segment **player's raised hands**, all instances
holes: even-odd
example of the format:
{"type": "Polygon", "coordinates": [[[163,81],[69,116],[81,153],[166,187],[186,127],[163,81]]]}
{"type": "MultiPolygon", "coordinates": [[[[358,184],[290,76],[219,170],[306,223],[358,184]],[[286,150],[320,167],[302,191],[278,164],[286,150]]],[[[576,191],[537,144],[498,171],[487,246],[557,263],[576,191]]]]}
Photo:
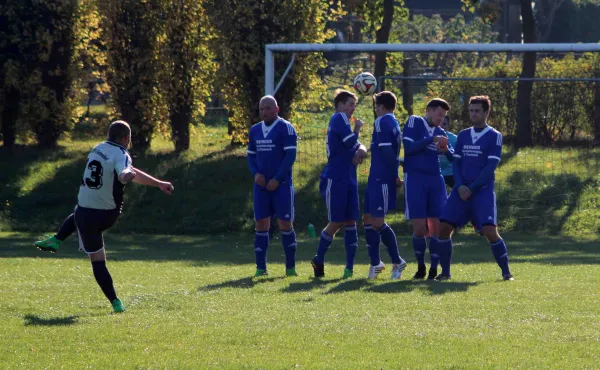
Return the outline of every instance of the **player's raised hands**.
{"type": "Polygon", "coordinates": [[[460,197],[463,201],[467,201],[470,197],[471,195],[471,191],[467,186],[463,185],[462,185],[458,188],[458,192],[460,197]]]}
{"type": "Polygon", "coordinates": [[[354,122],[354,131],[355,133],[359,133],[364,124],[364,122],[363,121],[359,119],[355,119],[354,122]]]}
{"type": "Polygon", "coordinates": [[[367,156],[366,148],[363,147],[365,146],[363,146],[358,148],[353,159],[353,164],[357,166],[363,162],[364,158],[368,157],[367,156]]]}
{"type": "Polygon", "coordinates": [[[255,183],[260,186],[262,187],[266,186],[266,180],[263,174],[257,173],[255,176],[255,183]]]}
{"type": "Polygon", "coordinates": [[[165,193],[169,195],[171,195],[174,189],[174,186],[169,182],[160,182],[159,185],[159,189],[165,193]]]}
{"type": "Polygon", "coordinates": [[[267,184],[266,186],[267,190],[271,191],[275,191],[279,185],[279,181],[275,180],[276,179],[271,179],[267,184]]]}

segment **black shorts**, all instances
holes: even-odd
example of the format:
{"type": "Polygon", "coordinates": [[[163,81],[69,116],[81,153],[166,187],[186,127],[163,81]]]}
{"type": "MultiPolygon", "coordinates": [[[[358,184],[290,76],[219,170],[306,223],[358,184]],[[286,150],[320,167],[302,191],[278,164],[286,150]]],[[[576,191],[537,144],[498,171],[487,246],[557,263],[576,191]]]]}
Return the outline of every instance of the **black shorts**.
{"type": "Polygon", "coordinates": [[[77,206],[74,213],[74,217],[79,237],[80,248],[84,250],[88,254],[92,254],[101,251],[104,247],[103,232],[112,227],[116,222],[120,213],[118,209],[110,210],[105,210],[88,208],[77,206]]]}

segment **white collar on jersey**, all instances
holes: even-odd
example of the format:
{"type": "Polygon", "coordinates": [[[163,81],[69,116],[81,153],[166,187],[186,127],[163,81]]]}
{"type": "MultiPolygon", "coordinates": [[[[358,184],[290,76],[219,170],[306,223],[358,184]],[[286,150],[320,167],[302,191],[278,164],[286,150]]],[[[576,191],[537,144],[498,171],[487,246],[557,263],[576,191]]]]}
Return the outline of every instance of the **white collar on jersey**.
{"type": "Polygon", "coordinates": [[[435,130],[435,126],[430,126],[426,118],[424,117],[423,116],[423,120],[425,127],[429,134],[429,136],[433,136],[434,130],[435,130]]]}
{"type": "Polygon", "coordinates": [[[480,132],[475,132],[474,127],[471,127],[470,133],[471,135],[472,143],[474,143],[478,140],[486,133],[491,129],[491,127],[486,125],[486,127],[480,132]]]}
{"type": "Polygon", "coordinates": [[[267,138],[266,137],[275,126],[279,123],[280,119],[280,117],[277,117],[275,121],[269,126],[267,126],[263,120],[261,123],[262,130],[263,134],[263,137],[267,138]]]}
{"type": "Polygon", "coordinates": [[[116,146],[127,151],[127,148],[123,147],[123,146],[117,143],[112,141],[106,140],[105,143],[115,146],[116,146]]]}

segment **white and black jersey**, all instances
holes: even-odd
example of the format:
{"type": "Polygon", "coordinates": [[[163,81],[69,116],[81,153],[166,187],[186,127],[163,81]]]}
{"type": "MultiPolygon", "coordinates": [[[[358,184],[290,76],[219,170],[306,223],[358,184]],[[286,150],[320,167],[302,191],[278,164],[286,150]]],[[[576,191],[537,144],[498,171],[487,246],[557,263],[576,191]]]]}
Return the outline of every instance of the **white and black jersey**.
{"type": "Polygon", "coordinates": [[[132,161],[130,156],[126,149],[120,145],[107,141],[97,145],[89,154],[87,163],[84,171],[78,196],[78,205],[86,208],[106,210],[121,209],[123,201],[123,192],[124,184],[121,183],[118,178],[121,173],[132,170],[132,161]]]}

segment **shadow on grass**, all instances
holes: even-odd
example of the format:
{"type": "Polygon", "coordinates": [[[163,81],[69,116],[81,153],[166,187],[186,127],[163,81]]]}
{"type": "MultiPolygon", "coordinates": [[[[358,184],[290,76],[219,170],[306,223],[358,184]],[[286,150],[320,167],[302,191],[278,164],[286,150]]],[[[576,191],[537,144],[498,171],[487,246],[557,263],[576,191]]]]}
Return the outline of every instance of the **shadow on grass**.
{"type": "Polygon", "coordinates": [[[389,282],[372,286],[364,290],[366,291],[376,293],[404,293],[411,292],[415,290],[424,290],[429,292],[430,294],[435,295],[458,292],[465,292],[470,288],[480,284],[476,282],[455,282],[451,281],[437,282],[434,281],[430,282],[418,282],[407,280],[401,281],[389,282]]]}
{"type": "Polygon", "coordinates": [[[228,281],[216,284],[213,284],[198,288],[199,291],[214,290],[218,290],[226,288],[231,288],[248,289],[252,288],[257,285],[275,281],[285,278],[280,276],[278,277],[261,277],[257,278],[251,277],[247,277],[235,280],[228,281]]]}
{"type": "Polygon", "coordinates": [[[65,326],[77,324],[78,316],[69,316],[61,317],[45,318],[34,315],[29,314],[24,316],[24,326],[65,326]]]}
{"type": "MultiPolygon", "coordinates": [[[[106,236],[107,253],[109,261],[187,261],[199,267],[217,264],[229,265],[254,264],[253,237],[251,233],[237,233],[232,235],[190,236],[140,235],[110,234],[106,236]]],[[[539,237],[514,233],[504,233],[503,237],[506,242],[511,263],[526,262],[530,263],[560,265],[591,265],[600,264],[600,253],[597,240],[583,240],[564,237],[539,237]]],[[[66,258],[87,259],[86,255],[78,250],[77,237],[72,237],[61,245],[59,252],[55,254],[39,251],[32,245],[37,236],[29,234],[4,234],[0,239],[0,258],[66,258]]],[[[459,235],[454,238],[453,263],[468,264],[485,263],[496,264],[488,242],[481,236],[459,235]]],[[[327,265],[340,266],[340,276],[346,261],[343,241],[338,238],[327,255],[327,265]]],[[[314,254],[314,239],[299,238],[297,260],[299,265],[304,264],[308,266],[314,254]]],[[[400,251],[409,263],[407,274],[411,273],[416,267],[412,254],[411,237],[399,237],[400,251]]],[[[272,240],[272,246],[269,250],[269,265],[284,265],[285,256],[280,244],[272,240]]],[[[335,280],[324,279],[307,282],[293,283],[287,291],[311,290],[315,286],[321,286],[329,284],[335,280]]],[[[368,263],[364,247],[359,250],[356,261],[357,264],[368,263]]],[[[346,285],[351,290],[355,280],[349,280],[336,289],[343,290],[346,285]]]]}
{"type": "Polygon", "coordinates": [[[359,278],[357,279],[351,279],[344,281],[332,288],[327,291],[326,294],[342,293],[360,290],[365,287],[374,284],[366,278],[359,278]]]}
{"type": "Polygon", "coordinates": [[[309,282],[300,282],[292,283],[288,286],[280,290],[285,293],[305,292],[320,288],[330,284],[338,282],[342,280],[341,278],[334,279],[330,279],[310,278],[309,282]]]}

